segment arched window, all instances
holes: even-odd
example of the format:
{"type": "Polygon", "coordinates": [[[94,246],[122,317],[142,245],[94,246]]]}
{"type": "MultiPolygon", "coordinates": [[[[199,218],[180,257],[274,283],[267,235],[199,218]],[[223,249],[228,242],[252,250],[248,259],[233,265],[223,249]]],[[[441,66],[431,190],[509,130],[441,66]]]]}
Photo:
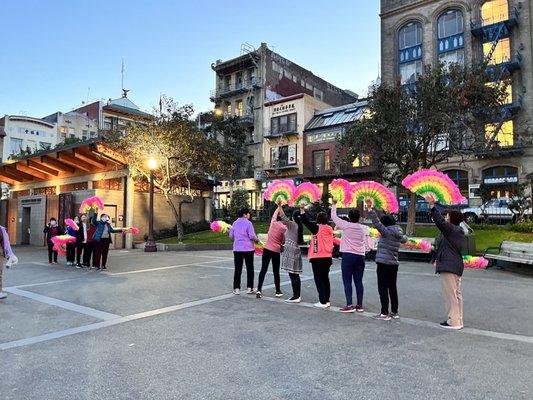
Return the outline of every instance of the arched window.
{"type": "Polygon", "coordinates": [[[448,10],[439,16],[437,23],[438,28],[437,49],[439,60],[444,63],[457,63],[463,65],[464,63],[464,20],[462,12],[458,10],[448,10]]]}
{"type": "Polygon", "coordinates": [[[481,14],[482,22],[484,26],[491,25],[500,22],[505,21],[509,19],[509,9],[507,0],[489,0],[484,3],[481,8],[481,14]]]}
{"type": "Polygon", "coordinates": [[[403,84],[409,84],[415,82],[418,75],[422,73],[422,25],[418,22],[409,22],[400,28],[398,32],[398,62],[399,66],[398,70],[402,85],[403,84]]]}
{"type": "Polygon", "coordinates": [[[452,170],[442,171],[448,175],[451,180],[458,186],[460,190],[462,195],[468,198],[469,187],[468,172],[463,170],[454,169],[452,170]]]}

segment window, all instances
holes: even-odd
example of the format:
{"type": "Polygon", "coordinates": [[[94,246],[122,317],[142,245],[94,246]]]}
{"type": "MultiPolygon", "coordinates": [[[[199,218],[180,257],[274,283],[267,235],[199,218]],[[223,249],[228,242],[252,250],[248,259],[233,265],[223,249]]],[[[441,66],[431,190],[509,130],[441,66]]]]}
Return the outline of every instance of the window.
{"type": "Polygon", "coordinates": [[[248,69],[248,81],[249,83],[253,83],[255,75],[254,73],[254,69],[253,68],[249,68],[251,69],[248,69]]]}
{"type": "MultiPolygon", "coordinates": [[[[509,78],[509,80],[499,81],[499,86],[500,90],[503,90],[505,84],[505,92],[506,96],[504,100],[503,99],[503,104],[512,104],[513,100],[512,93],[512,82],[509,78]]],[[[490,82],[485,84],[488,86],[492,86],[493,87],[497,84],[494,82],[490,82]]]]}
{"type": "Polygon", "coordinates": [[[365,167],[370,165],[370,156],[366,154],[363,154],[354,159],[352,165],[354,168],[365,167]]]}
{"type": "Polygon", "coordinates": [[[95,131],[91,131],[90,133],[90,137],[93,138],[97,137],[97,133],[95,131]]]}
{"type": "Polygon", "coordinates": [[[60,129],[60,133],[62,134],[66,134],[67,132],[67,127],[65,126],[61,126],[60,129]]]}
{"type": "Polygon", "coordinates": [[[86,130],[82,130],[82,140],[87,140],[88,138],[88,131],[86,130]]]}
{"type": "Polygon", "coordinates": [[[481,8],[481,13],[482,21],[484,26],[494,24],[502,21],[509,20],[508,0],[489,0],[484,3],[481,8]]]}
{"type": "Polygon", "coordinates": [[[451,180],[459,187],[460,191],[463,196],[468,197],[469,183],[468,172],[463,170],[448,170],[443,172],[448,175],[451,180]]]}
{"type": "Polygon", "coordinates": [[[254,156],[248,156],[247,159],[247,170],[248,174],[253,174],[254,164],[254,156]]]}
{"type": "Polygon", "coordinates": [[[280,116],[281,117],[275,117],[271,119],[271,135],[280,135],[286,133],[297,132],[297,122],[296,113],[292,113],[292,114],[280,116]]]}
{"type": "Polygon", "coordinates": [[[11,154],[15,155],[20,153],[22,150],[23,144],[23,140],[21,139],[14,138],[10,138],[10,154],[11,154]]]}
{"type": "Polygon", "coordinates": [[[314,96],[315,98],[321,100],[322,102],[323,98],[323,92],[320,90],[316,88],[314,88],[314,96]]]}
{"type": "Polygon", "coordinates": [[[242,72],[238,72],[236,75],[236,88],[239,89],[243,87],[243,76],[242,72]]]}
{"type": "Polygon", "coordinates": [[[223,79],[224,84],[224,88],[225,90],[229,90],[231,83],[231,75],[228,75],[224,76],[224,81],[223,79]]]}
{"type": "Polygon", "coordinates": [[[330,152],[328,149],[326,150],[313,151],[313,175],[318,176],[322,175],[330,170],[330,152]]]}
{"type": "Polygon", "coordinates": [[[485,126],[485,133],[487,140],[493,140],[501,147],[512,147],[514,144],[514,125],[512,120],[504,122],[501,127],[498,131],[495,137],[495,130],[499,128],[499,124],[489,124],[485,126]]]}
{"type": "MultiPolygon", "coordinates": [[[[489,64],[494,65],[500,64],[509,61],[511,57],[510,56],[511,53],[510,48],[510,38],[503,38],[505,39],[500,39],[497,43],[493,53],[490,60],[489,59],[489,64]]],[[[483,53],[485,57],[489,57],[488,56],[492,50],[493,44],[492,42],[488,42],[483,44],[483,53]]]]}
{"type": "Polygon", "coordinates": [[[402,84],[409,84],[415,82],[418,75],[422,73],[422,28],[420,23],[416,22],[410,22],[402,27],[398,32],[398,62],[399,64],[398,71],[400,78],[402,84]]]}
{"type": "Polygon", "coordinates": [[[241,100],[237,100],[236,103],[236,115],[242,117],[244,114],[243,101],[241,100]]]}
{"type": "Polygon", "coordinates": [[[463,15],[461,11],[455,10],[450,10],[441,15],[438,19],[438,38],[440,39],[452,36],[457,35],[464,32],[464,28],[463,15]]]}
{"type": "Polygon", "coordinates": [[[289,145],[287,146],[274,147],[270,149],[271,153],[271,167],[274,168],[284,167],[296,164],[296,145],[289,145]]]}
{"type": "Polygon", "coordinates": [[[39,142],[40,149],[43,150],[47,150],[51,148],[51,143],[43,142],[39,142]]]}
{"type": "Polygon", "coordinates": [[[463,49],[459,49],[454,51],[446,52],[439,54],[439,60],[441,63],[448,64],[457,64],[464,65],[464,51],[463,49]]]}
{"type": "Polygon", "coordinates": [[[70,127],[68,129],[68,137],[70,138],[74,138],[76,136],[75,133],[75,129],[70,127]]]}
{"type": "Polygon", "coordinates": [[[231,103],[227,102],[229,103],[226,103],[226,111],[227,115],[231,115],[232,112],[232,108],[231,103]]]}

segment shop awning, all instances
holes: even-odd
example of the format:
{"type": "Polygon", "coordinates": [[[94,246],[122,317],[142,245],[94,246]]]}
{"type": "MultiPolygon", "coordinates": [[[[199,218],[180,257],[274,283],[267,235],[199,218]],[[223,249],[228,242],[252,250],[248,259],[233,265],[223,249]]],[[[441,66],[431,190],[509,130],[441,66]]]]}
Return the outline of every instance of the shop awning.
{"type": "Polygon", "coordinates": [[[20,159],[9,161],[0,165],[0,181],[10,185],[43,181],[60,178],[66,178],[80,175],[124,169],[126,165],[124,158],[97,139],[87,141],[53,149],[37,152],[20,159]]]}

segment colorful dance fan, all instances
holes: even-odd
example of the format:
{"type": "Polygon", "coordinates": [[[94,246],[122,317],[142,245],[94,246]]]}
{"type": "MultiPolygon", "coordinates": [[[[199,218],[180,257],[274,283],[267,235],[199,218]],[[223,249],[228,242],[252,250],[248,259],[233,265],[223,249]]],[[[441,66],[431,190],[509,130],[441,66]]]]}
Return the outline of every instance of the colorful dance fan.
{"type": "Polygon", "coordinates": [[[215,232],[223,233],[227,233],[231,227],[231,225],[223,221],[219,221],[215,220],[216,221],[212,221],[210,225],[210,229],[215,232]]]}
{"type": "Polygon", "coordinates": [[[292,202],[296,188],[292,180],[275,180],[269,184],[264,194],[264,199],[276,203],[280,197],[283,204],[288,204],[292,202]]]}
{"type": "Polygon", "coordinates": [[[254,249],[255,255],[257,255],[259,256],[263,254],[264,248],[264,244],[260,241],[256,243],[254,243],[254,249]]]}
{"type": "Polygon", "coordinates": [[[98,197],[97,196],[93,196],[86,199],[81,203],[79,210],[80,214],[89,212],[91,210],[95,210],[93,211],[97,212],[104,209],[104,204],[102,200],[98,197]]]}
{"type": "Polygon", "coordinates": [[[329,186],[329,190],[331,195],[333,199],[337,201],[339,207],[349,207],[352,202],[352,185],[347,180],[343,179],[334,179],[329,186]]]}
{"type": "Polygon", "coordinates": [[[373,207],[389,213],[397,213],[399,209],[398,202],[393,192],[380,183],[373,181],[362,181],[352,184],[352,207],[356,207],[358,201],[364,201],[368,200],[372,201],[373,207]]]}
{"type": "Polygon", "coordinates": [[[79,226],[70,218],[68,218],[64,220],[65,224],[74,230],[77,231],[79,230],[79,226]]]}
{"type": "Polygon", "coordinates": [[[381,233],[375,228],[371,227],[367,230],[369,231],[369,236],[375,238],[379,238],[381,237],[381,233]]]}
{"type": "Polygon", "coordinates": [[[307,205],[319,201],[321,194],[320,190],[316,184],[309,182],[305,182],[297,186],[295,190],[293,199],[292,199],[291,203],[297,205],[303,203],[307,205]]]}
{"type": "Polygon", "coordinates": [[[467,256],[463,256],[463,260],[464,266],[465,268],[474,269],[485,269],[489,265],[489,261],[486,258],[482,257],[466,255],[467,256]]]}
{"type": "Polygon", "coordinates": [[[72,243],[76,242],[76,238],[74,236],[66,235],[59,235],[51,238],[51,242],[54,244],[53,249],[55,251],[62,255],[66,255],[66,248],[68,243],[72,243]]]}
{"type": "Polygon", "coordinates": [[[425,252],[429,252],[430,251],[432,247],[431,243],[425,240],[412,238],[409,238],[406,243],[401,244],[401,246],[408,249],[421,250],[425,252]]]}
{"type": "Polygon", "coordinates": [[[460,204],[466,200],[461,194],[459,189],[455,183],[445,174],[437,170],[423,169],[407,176],[403,179],[402,184],[404,186],[412,192],[416,193],[421,196],[430,195],[434,196],[436,200],[443,204],[460,204]]]}
{"type": "Polygon", "coordinates": [[[129,227],[123,228],[122,232],[126,234],[130,233],[136,235],[140,233],[140,232],[139,228],[132,226],[133,227],[129,227]]]}

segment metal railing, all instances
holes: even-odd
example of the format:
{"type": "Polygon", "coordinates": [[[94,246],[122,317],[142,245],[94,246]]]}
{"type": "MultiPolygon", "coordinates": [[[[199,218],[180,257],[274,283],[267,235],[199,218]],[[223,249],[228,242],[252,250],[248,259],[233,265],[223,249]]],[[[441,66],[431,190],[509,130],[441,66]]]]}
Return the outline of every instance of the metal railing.
{"type": "Polygon", "coordinates": [[[228,95],[235,92],[243,91],[247,91],[251,89],[261,87],[261,79],[255,76],[254,78],[238,83],[231,84],[227,85],[223,85],[211,91],[211,98],[217,98],[228,95]]]}

